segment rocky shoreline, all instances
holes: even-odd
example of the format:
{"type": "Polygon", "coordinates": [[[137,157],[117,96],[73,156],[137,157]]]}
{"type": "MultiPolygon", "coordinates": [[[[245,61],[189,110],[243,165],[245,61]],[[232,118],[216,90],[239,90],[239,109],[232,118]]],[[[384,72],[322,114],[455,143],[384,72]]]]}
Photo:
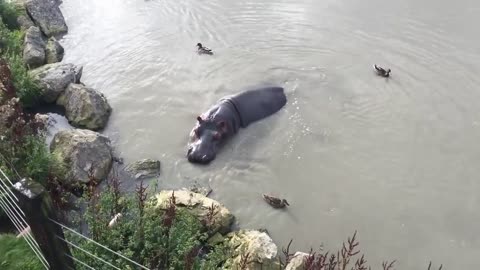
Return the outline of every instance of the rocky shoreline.
{"type": "MultiPolygon", "coordinates": [[[[23,57],[32,77],[41,88],[41,99],[44,104],[55,104],[64,108],[66,118],[73,129],[59,131],[54,136],[50,145],[50,151],[66,170],[62,178],[67,179],[72,183],[88,183],[93,179],[106,179],[110,173],[114,162],[119,160],[114,157],[112,144],[108,137],[99,133],[107,125],[112,109],[104,95],[81,82],[83,67],[70,63],[62,63],[64,50],[57,39],[69,32],[60,8],[61,0],[27,0],[15,2],[25,11],[18,18],[17,22],[25,32],[23,57]]],[[[228,269],[238,265],[242,259],[242,254],[250,254],[247,269],[277,269],[281,267],[278,248],[267,232],[256,230],[245,230],[231,231],[235,216],[220,203],[207,197],[212,190],[195,187],[190,189],[164,190],[156,195],[158,203],[155,207],[161,208],[166,206],[173,192],[178,206],[185,209],[201,219],[208,215],[208,211],[213,208],[217,209],[214,222],[208,227],[210,245],[222,243],[231,247],[234,251],[224,267],[228,269]]],[[[146,159],[125,166],[124,171],[134,179],[154,178],[160,176],[160,161],[146,159]]],[[[304,257],[309,254],[297,252],[285,269],[303,269],[304,257]]],[[[37,119],[43,119],[48,124],[48,116],[37,115],[37,119]]]]}

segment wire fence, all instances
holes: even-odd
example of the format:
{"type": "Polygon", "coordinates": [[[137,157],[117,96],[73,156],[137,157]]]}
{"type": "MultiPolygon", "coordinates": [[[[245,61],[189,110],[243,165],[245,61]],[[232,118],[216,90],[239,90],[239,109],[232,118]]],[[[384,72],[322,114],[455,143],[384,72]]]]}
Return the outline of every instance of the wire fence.
{"type": "MultiPolygon", "coordinates": [[[[68,248],[64,251],[64,256],[73,262],[71,266],[69,264],[65,269],[75,269],[75,266],[80,266],[87,269],[95,269],[94,267],[72,255],[71,250],[85,254],[95,261],[104,266],[100,269],[116,269],[118,270],[125,269],[124,265],[129,265],[138,269],[151,270],[139,263],[103,245],[50,217],[46,216],[44,220],[50,225],[55,226],[62,231],[61,235],[55,234],[49,235],[45,235],[46,238],[55,238],[65,243],[68,248]],[[111,254],[120,259],[112,262],[93,253],[93,252],[81,247],[81,244],[75,243],[63,235],[64,230],[78,237],[82,240],[90,242],[111,254]],[[123,262],[123,266],[119,266],[119,261],[123,262]]],[[[46,258],[42,252],[42,248],[54,248],[47,245],[39,245],[32,232],[28,223],[26,222],[27,216],[20,206],[21,198],[19,199],[12,190],[18,189],[10,180],[4,172],[0,168],[0,207],[8,217],[19,233],[27,243],[41,263],[47,269],[55,269],[50,267],[51,263],[46,258]]]]}
{"type": "Polygon", "coordinates": [[[0,168],[0,207],[8,217],[19,233],[23,233],[23,238],[46,269],[49,269],[49,264],[43,255],[37,242],[34,238],[29,230],[29,226],[25,219],[25,214],[19,206],[18,204],[19,200],[16,196],[12,191],[13,184],[3,171],[0,168]]]}
{"type": "MultiPolygon", "coordinates": [[[[62,227],[63,229],[68,231],[82,238],[87,241],[91,242],[96,245],[115,255],[132,264],[137,266],[142,269],[149,270],[151,270],[150,269],[134,261],[119,253],[112,250],[104,245],[101,244],[87,237],[68,227],[53,220],[49,220],[52,222],[62,227]]],[[[62,240],[66,242],[68,243],[66,244],[75,245],[64,239],[60,239],[62,240]]],[[[117,267],[113,266],[111,266],[115,268],[117,267]]],[[[83,252],[87,253],[86,251],[83,252]]],[[[99,260],[103,261],[102,259],[99,260]]]]}

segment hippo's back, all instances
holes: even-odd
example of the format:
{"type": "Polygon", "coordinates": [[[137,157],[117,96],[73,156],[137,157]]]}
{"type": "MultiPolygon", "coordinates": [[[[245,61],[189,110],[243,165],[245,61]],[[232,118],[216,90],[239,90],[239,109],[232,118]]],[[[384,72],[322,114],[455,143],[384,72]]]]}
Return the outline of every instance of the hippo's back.
{"type": "Polygon", "coordinates": [[[255,89],[248,90],[233,96],[229,98],[233,103],[238,111],[241,121],[241,126],[246,127],[251,123],[267,117],[279,111],[287,102],[286,96],[282,87],[264,87],[255,89]]]}

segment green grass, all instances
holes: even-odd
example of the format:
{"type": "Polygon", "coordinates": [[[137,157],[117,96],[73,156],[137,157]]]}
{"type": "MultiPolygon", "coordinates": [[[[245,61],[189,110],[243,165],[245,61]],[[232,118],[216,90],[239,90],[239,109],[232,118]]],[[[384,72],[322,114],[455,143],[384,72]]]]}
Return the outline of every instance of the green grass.
{"type": "Polygon", "coordinates": [[[17,270],[40,270],[44,268],[39,260],[35,255],[26,242],[23,238],[17,238],[13,235],[8,234],[0,235],[0,269],[17,270]]]}

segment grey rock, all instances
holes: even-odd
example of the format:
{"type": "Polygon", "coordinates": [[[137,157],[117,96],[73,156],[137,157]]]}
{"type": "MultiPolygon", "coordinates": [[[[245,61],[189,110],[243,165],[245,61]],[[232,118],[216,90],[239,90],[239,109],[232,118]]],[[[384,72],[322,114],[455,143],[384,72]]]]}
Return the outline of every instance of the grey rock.
{"type": "Polygon", "coordinates": [[[45,0],[25,0],[25,6],[29,15],[30,15],[33,20],[40,28],[45,35],[49,37],[64,34],[68,32],[68,28],[66,24],[62,13],[59,7],[59,1],[45,0]]]}
{"type": "Polygon", "coordinates": [[[23,57],[26,65],[31,68],[35,68],[40,66],[45,63],[45,50],[46,44],[42,34],[38,27],[32,26],[26,32],[24,42],[24,46],[23,57]]]}
{"type": "Polygon", "coordinates": [[[26,30],[35,25],[28,15],[24,14],[22,14],[17,17],[17,22],[20,27],[22,30],[26,30]]]}
{"type": "Polygon", "coordinates": [[[81,83],[80,80],[82,76],[83,72],[83,66],[74,66],[73,68],[75,77],[74,79],[74,83],[78,83],[77,84],[81,83]]]}
{"type": "Polygon", "coordinates": [[[47,42],[45,50],[46,56],[46,63],[49,64],[59,62],[61,62],[63,58],[64,54],[64,49],[61,45],[55,38],[56,37],[51,37],[47,42]]]}
{"type": "Polygon", "coordinates": [[[101,181],[107,177],[112,165],[112,150],[111,143],[109,138],[94,131],[78,129],[64,130],[57,133],[54,137],[50,146],[51,152],[54,158],[64,169],[64,175],[61,176],[67,183],[78,182],[88,183],[92,177],[97,181],[101,181]]]}
{"type": "Polygon", "coordinates": [[[103,94],[91,88],[86,87],[82,84],[69,84],[65,91],[61,94],[57,100],[57,104],[65,107],[66,113],[66,117],[73,126],[85,128],[93,130],[98,130],[105,127],[111,113],[111,108],[103,94]]]}
{"type": "Polygon", "coordinates": [[[125,170],[137,179],[150,178],[155,177],[160,175],[160,167],[161,165],[159,160],[145,159],[141,160],[140,160],[128,165],[125,169],[125,170]]]}
{"type": "Polygon", "coordinates": [[[268,234],[254,230],[241,230],[227,234],[223,243],[227,246],[231,248],[232,252],[231,256],[225,263],[222,269],[237,269],[244,255],[249,253],[249,260],[243,269],[248,270],[272,270],[281,269],[278,257],[278,248],[268,234]]]}
{"type": "Polygon", "coordinates": [[[68,85],[71,83],[79,82],[81,75],[82,71],[82,67],[76,66],[72,64],[58,63],[48,64],[38,68],[30,71],[30,74],[32,77],[38,84],[41,88],[42,92],[42,97],[45,102],[50,103],[55,102],[59,95],[64,92],[68,85]]]}

